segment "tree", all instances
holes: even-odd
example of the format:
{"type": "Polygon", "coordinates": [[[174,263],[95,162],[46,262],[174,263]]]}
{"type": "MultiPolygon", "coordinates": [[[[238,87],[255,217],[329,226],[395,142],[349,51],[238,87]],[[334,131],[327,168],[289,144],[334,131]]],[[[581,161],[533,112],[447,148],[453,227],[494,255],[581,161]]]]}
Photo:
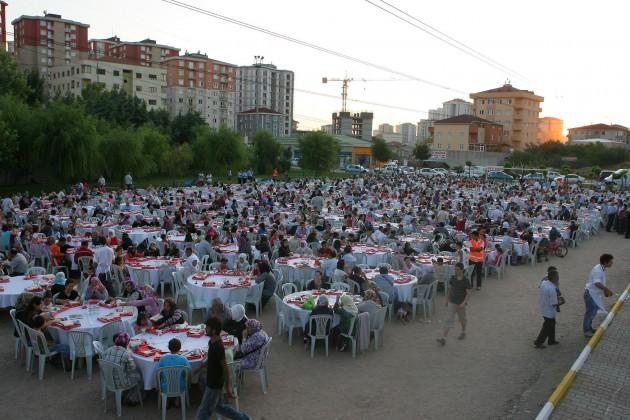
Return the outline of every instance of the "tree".
{"type": "Polygon", "coordinates": [[[114,126],[104,133],[101,145],[101,152],[106,158],[106,163],[105,167],[107,176],[116,179],[121,179],[127,172],[132,172],[134,176],[141,177],[150,174],[153,167],[153,163],[150,156],[145,156],[144,151],[143,139],[136,130],[122,127],[114,126]]]}
{"type": "Polygon", "coordinates": [[[418,160],[423,161],[429,159],[431,156],[431,152],[429,147],[426,143],[420,142],[418,142],[415,146],[413,150],[413,156],[418,160]]]}
{"type": "Polygon", "coordinates": [[[247,160],[247,151],[242,136],[237,132],[225,127],[215,130],[206,125],[197,127],[194,135],[194,139],[192,143],[192,149],[194,153],[197,168],[204,171],[221,172],[245,164],[247,160]]]}
{"type": "Polygon", "coordinates": [[[564,164],[560,169],[560,172],[564,175],[566,175],[570,173],[571,172],[571,168],[568,164],[564,164]]]}
{"type": "Polygon", "coordinates": [[[299,141],[299,146],[301,154],[300,165],[303,169],[313,170],[316,175],[329,171],[337,165],[339,161],[339,156],[340,147],[338,141],[332,136],[323,132],[309,132],[302,136],[299,141]]]}
{"type": "Polygon", "coordinates": [[[0,94],[13,95],[21,99],[25,99],[29,94],[29,88],[27,84],[26,79],[23,73],[20,69],[17,63],[9,53],[0,50],[0,94]]]}
{"type": "Polygon", "coordinates": [[[509,169],[513,167],[512,163],[510,162],[505,162],[504,164],[504,168],[509,169]]]}
{"type": "Polygon", "coordinates": [[[165,165],[166,173],[171,176],[180,176],[186,173],[193,161],[194,157],[192,148],[187,142],[180,145],[173,145],[168,152],[165,165]]]}
{"type": "Polygon", "coordinates": [[[291,161],[293,154],[292,148],[289,145],[289,147],[282,149],[281,156],[278,163],[279,170],[281,173],[285,173],[289,171],[291,167],[291,161]]]}
{"type": "Polygon", "coordinates": [[[195,138],[195,134],[198,127],[208,127],[201,115],[193,111],[192,113],[180,114],[173,118],[171,122],[171,133],[172,141],[177,144],[181,144],[187,142],[192,143],[195,138]]]}
{"type": "Polygon", "coordinates": [[[387,162],[393,157],[393,153],[383,138],[379,137],[372,137],[372,144],[371,148],[372,152],[372,157],[380,162],[387,162]]]}
{"type": "Polygon", "coordinates": [[[468,159],[465,163],[465,164],[468,169],[468,174],[470,178],[470,174],[472,167],[472,162],[469,160],[468,159]]]}
{"type": "Polygon", "coordinates": [[[99,84],[93,83],[86,86],[82,91],[80,102],[84,105],[87,112],[101,119],[117,125],[138,127],[144,124],[148,121],[148,114],[145,102],[137,97],[128,95],[125,91],[116,89],[109,91],[105,91],[103,86],[99,84]]]}
{"type": "Polygon", "coordinates": [[[33,69],[26,73],[26,81],[29,91],[26,99],[29,104],[33,105],[42,104],[47,101],[47,97],[45,83],[44,79],[41,75],[37,69],[33,69]]]}
{"type": "Polygon", "coordinates": [[[601,173],[601,167],[600,167],[596,165],[591,167],[591,175],[592,179],[596,179],[598,178],[600,173],[601,173]]]}
{"type": "Polygon", "coordinates": [[[169,163],[171,149],[169,136],[150,123],[144,125],[137,130],[137,135],[143,147],[143,153],[148,162],[146,170],[148,174],[163,173],[168,172],[165,168],[169,163]]]}
{"type": "Polygon", "coordinates": [[[280,151],[280,145],[271,132],[267,130],[260,130],[252,137],[252,167],[253,165],[257,174],[266,174],[271,173],[272,170],[278,166],[280,151]]]}

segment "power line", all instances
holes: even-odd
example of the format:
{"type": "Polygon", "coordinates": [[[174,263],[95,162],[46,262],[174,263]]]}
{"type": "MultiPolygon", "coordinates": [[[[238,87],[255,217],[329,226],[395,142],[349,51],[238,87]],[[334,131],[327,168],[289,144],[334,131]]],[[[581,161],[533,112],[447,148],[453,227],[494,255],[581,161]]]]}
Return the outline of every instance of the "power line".
{"type": "Polygon", "coordinates": [[[224,21],[278,38],[299,45],[342,58],[386,72],[424,83],[439,88],[450,91],[466,94],[466,92],[456,89],[409,74],[358,58],[305,41],[260,27],[204,9],[176,0],[162,0],[163,2],[224,21]]]}
{"type": "Polygon", "coordinates": [[[523,80],[528,78],[493,59],[474,49],[432,26],[426,23],[392,4],[384,0],[378,0],[391,8],[417,22],[424,26],[423,27],[377,4],[370,0],[363,0],[378,9],[406,23],[464,53],[484,63],[493,68],[502,72],[506,72],[523,80]],[[431,31],[425,29],[430,27],[431,31]]]}

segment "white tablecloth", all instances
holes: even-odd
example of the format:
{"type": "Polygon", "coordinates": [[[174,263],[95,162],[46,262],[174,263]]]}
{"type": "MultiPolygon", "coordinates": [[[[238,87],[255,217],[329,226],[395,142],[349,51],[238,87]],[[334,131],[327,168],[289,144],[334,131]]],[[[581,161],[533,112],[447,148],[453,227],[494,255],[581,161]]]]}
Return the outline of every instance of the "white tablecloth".
{"type": "MultiPolygon", "coordinates": [[[[301,306],[289,302],[292,300],[304,296],[309,296],[313,295],[313,291],[301,291],[288,295],[283,298],[284,307],[283,309],[288,316],[293,317],[299,317],[301,325],[306,325],[310,316],[311,310],[302,309],[301,306]]],[[[333,308],[334,305],[338,298],[343,293],[333,294],[332,291],[327,291],[326,295],[329,302],[329,307],[333,308]]],[[[339,324],[340,320],[339,316],[334,313],[333,326],[339,324]]],[[[362,298],[354,296],[356,302],[360,302],[362,298]]],[[[316,305],[317,296],[314,300],[316,305]]]]}
{"type": "Polygon", "coordinates": [[[408,234],[410,235],[405,235],[398,237],[398,241],[403,244],[408,241],[416,252],[425,252],[430,243],[430,239],[418,234],[408,234]]]}
{"type": "MultiPolygon", "coordinates": [[[[417,277],[413,275],[404,273],[399,271],[390,270],[388,274],[394,279],[394,289],[398,296],[398,300],[402,302],[411,302],[413,297],[413,289],[415,285],[417,285],[418,281],[417,277]],[[406,283],[395,283],[399,280],[404,278],[405,279],[410,279],[410,281],[406,283]]],[[[370,270],[363,270],[369,280],[373,280],[374,277],[379,274],[378,269],[374,269],[370,270]]]]}
{"type": "Polygon", "coordinates": [[[149,283],[155,288],[157,287],[160,281],[160,276],[164,279],[172,280],[172,276],[171,273],[180,267],[180,263],[174,264],[168,263],[168,260],[162,259],[148,259],[137,263],[142,266],[133,266],[129,264],[127,266],[128,271],[132,280],[138,285],[140,277],[137,272],[149,272],[149,283]]]}
{"type": "MultiPolygon", "coordinates": [[[[513,244],[514,254],[519,257],[529,255],[529,246],[527,242],[523,240],[519,239],[513,238],[513,244]]],[[[494,245],[501,245],[503,241],[502,238],[489,238],[488,242],[494,249],[494,245]]],[[[503,250],[506,251],[508,250],[503,250]]]]}
{"type": "Polygon", "coordinates": [[[127,233],[129,237],[134,244],[139,244],[146,239],[149,239],[149,241],[157,241],[158,238],[160,238],[161,230],[160,228],[133,228],[131,229],[123,229],[121,233],[127,233]]]}
{"type": "MultiPolygon", "coordinates": [[[[9,283],[0,283],[0,288],[4,289],[0,294],[0,308],[5,308],[14,307],[18,298],[23,293],[28,291],[25,289],[37,286],[33,280],[24,280],[24,276],[17,276],[9,278],[9,283]]],[[[42,294],[44,290],[40,290],[37,294],[42,294]]],[[[42,277],[37,277],[38,282],[42,277]]],[[[49,282],[54,281],[54,275],[53,278],[49,282]]]]}
{"type": "Polygon", "coordinates": [[[393,252],[389,249],[381,246],[375,246],[364,244],[353,244],[352,247],[352,253],[356,255],[359,254],[359,255],[363,254],[366,258],[366,264],[371,267],[375,267],[379,264],[386,262],[387,256],[393,252]]]}
{"type": "MultiPolygon", "coordinates": [[[[230,288],[220,287],[227,282],[232,284],[237,283],[242,276],[236,276],[216,274],[211,274],[203,280],[195,280],[192,275],[187,278],[187,283],[193,294],[197,303],[203,303],[209,308],[212,300],[217,297],[221,298],[222,302],[226,302],[230,301],[230,297],[233,292],[243,288],[230,288]],[[217,285],[213,287],[207,287],[203,286],[203,282],[213,282],[217,285]]],[[[251,277],[250,281],[251,285],[250,288],[255,285],[255,279],[251,277]]],[[[203,275],[205,272],[195,274],[198,275],[203,275]]]]}
{"type": "Polygon", "coordinates": [[[303,286],[314,277],[314,272],[321,268],[320,262],[321,262],[320,258],[309,256],[302,257],[294,256],[293,257],[279,258],[275,261],[275,268],[281,271],[285,281],[293,282],[302,286],[303,286]]]}

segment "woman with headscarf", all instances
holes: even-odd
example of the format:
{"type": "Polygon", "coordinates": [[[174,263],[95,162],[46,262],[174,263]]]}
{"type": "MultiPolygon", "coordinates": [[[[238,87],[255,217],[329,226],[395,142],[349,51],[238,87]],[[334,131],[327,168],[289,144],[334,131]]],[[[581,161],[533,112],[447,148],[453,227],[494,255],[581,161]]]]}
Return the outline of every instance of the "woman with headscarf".
{"type": "Polygon", "coordinates": [[[123,292],[121,296],[117,298],[124,301],[131,301],[141,299],[141,293],[137,288],[136,283],[132,280],[128,280],[123,283],[123,292]]]}
{"type": "MultiPolygon", "coordinates": [[[[334,312],[339,315],[340,321],[336,328],[337,332],[340,334],[352,334],[351,328],[352,319],[355,318],[358,313],[358,309],[350,295],[344,294],[335,303],[334,308],[334,312]]],[[[346,340],[338,340],[338,350],[344,352],[348,346],[346,340]]]]}
{"type": "Polygon", "coordinates": [[[109,296],[107,290],[100,280],[96,276],[92,276],[89,281],[89,284],[84,293],[84,300],[96,299],[104,301],[108,299],[109,296]]]}
{"type": "Polygon", "coordinates": [[[268,335],[262,328],[262,324],[257,319],[250,319],[245,322],[244,340],[240,346],[240,350],[236,353],[235,358],[240,360],[242,369],[253,369],[257,364],[262,354],[262,349],[268,340],[268,335]]]}
{"type": "Polygon", "coordinates": [[[53,296],[58,293],[62,292],[63,291],[65,287],[66,277],[64,271],[56,272],[54,284],[51,288],[51,292],[53,296]]]}
{"type": "MultiPolygon", "coordinates": [[[[101,357],[101,359],[121,366],[124,377],[118,379],[118,385],[127,387],[135,384],[139,384],[139,388],[143,391],[142,378],[136,367],[131,351],[127,348],[129,344],[130,338],[128,334],[124,332],[119,332],[114,335],[113,340],[114,345],[108,348],[101,357]]],[[[138,394],[134,389],[131,393],[127,391],[124,394],[125,404],[133,406],[138,405],[140,401],[136,400],[138,394]]]]}
{"type": "Polygon", "coordinates": [[[294,252],[294,254],[300,256],[304,256],[313,255],[313,251],[309,248],[307,243],[305,240],[301,240],[299,245],[297,249],[294,252]]]}
{"type": "Polygon", "coordinates": [[[224,321],[223,326],[224,331],[238,338],[240,344],[243,340],[243,332],[245,329],[245,325],[248,320],[246,316],[245,307],[241,304],[237,304],[230,307],[231,319],[224,321]]]}
{"type": "Polygon", "coordinates": [[[160,314],[152,319],[153,323],[156,328],[161,329],[169,327],[175,325],[184,323],[185,321],[184,313],[177,306],[175,300],[171,298],[167,298],[164,302],[164,307],[160,314]]]}
{"type": "Polygon", "coordinates": [[[151,285],[147,284],[142,288],[142,297],[134,300],[129,300],[124,304],[126,305],[138,307],[138,312],[145,312],[149,317],[153,317],[159,313],[159,297],[151,285]]]}
{"type": "Polygon", "coordinates": [[[249,263],[247,254],[243,253],[242,253],[238,255],[238,259],[235,265],[235,267],[236,271],[240,272],[244,272],[249,271],[250,267],[251,268],[249,263]]]}

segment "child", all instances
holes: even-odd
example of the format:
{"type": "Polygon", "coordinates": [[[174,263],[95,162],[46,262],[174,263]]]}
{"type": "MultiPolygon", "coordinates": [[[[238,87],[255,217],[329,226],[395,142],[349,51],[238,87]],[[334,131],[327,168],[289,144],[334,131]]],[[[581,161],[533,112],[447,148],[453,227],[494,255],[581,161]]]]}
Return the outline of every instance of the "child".
{"type": "Polygon", "coordinates": [[[134,330],[136,334],[142,333],[146,329],[150,328],[150,324],[148,315],[145,311],[140,311],[138,314],[137,318],[136,323],[134,326],[134,330]]]}
{"type": "MultiPolygon", "coordinates": [[[[158,363],[157,368],[176,366],[184,366],[191,369],[190,362],[182,355],[178,354],[181,349],[181,342],[176,338],[174,338],[169,341],[168,346],[170,353],[163,356],[158,363]]],[[[168,389],[167,379],[164,375],[159,378],[160,382],[160,386],[162,390],[168,389]]],[[[185,383],[185,378],[182,374],[180,388],[186,388],[189,384],[185,383]]],[[[179,407],[180,400],[176,397],[174,406],[179,407]]],[[[190,375],[188,377],[190,381],[190,375]]]]}

